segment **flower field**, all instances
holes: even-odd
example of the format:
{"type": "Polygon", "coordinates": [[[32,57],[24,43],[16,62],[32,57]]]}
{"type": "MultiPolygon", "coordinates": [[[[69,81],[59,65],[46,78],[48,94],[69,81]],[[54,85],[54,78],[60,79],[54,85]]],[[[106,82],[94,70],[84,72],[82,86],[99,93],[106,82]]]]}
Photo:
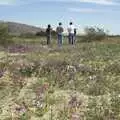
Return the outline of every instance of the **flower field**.
{"type": "Polygon", "coordinates": [[[44,45],[46,41],[39,41],[39,39],[32,40],[24,39],[25,44],[22,43],[22,40],[18,42],[19,44],[14,45],[4,49],[1,48],[0,55],[0,120],[120,120],[120,45],[118,41],[111,41],[113,42],[106,41],[85,43],[83,42],[79,42],[74,46],[70,46],[65,43],[62,48],[58,48],[55,44],[48,46],[44,45]]]}

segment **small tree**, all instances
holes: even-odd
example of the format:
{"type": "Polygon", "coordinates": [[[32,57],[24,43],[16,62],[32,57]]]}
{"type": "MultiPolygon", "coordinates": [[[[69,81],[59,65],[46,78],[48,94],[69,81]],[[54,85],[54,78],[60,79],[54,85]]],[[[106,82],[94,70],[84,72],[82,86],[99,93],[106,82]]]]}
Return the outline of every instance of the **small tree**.
{"type": "Polygon", "coordinates": [[[85,35],[83,39],[83,40],[88,42],[95,41],[100,41],[104,39],[105,39],[106,35],[107,36],[105,31],[103,31],[105,30],[97,27],[86,27],[84,31],[85,31],[85,35]]]}

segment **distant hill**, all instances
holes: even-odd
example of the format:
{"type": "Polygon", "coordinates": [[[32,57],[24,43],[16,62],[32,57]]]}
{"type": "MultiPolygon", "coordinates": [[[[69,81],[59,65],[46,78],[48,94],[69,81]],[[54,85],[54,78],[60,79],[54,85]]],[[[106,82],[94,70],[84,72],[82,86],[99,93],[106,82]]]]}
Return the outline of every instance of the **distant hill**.
{"type": "MultiPolygon", "coordinates": [[[[23,23],[10,22],[3,22],[5,23],[8,25],[8,30],[10,34],[15,35],[19,35],[28,33],[35,34],[38,32],[45,32],[45,29],[37,27],[31,25],[21,24],[23,23]]],[[[1,22],[2,22],[4,21],[0,21],[1,22]]]]}

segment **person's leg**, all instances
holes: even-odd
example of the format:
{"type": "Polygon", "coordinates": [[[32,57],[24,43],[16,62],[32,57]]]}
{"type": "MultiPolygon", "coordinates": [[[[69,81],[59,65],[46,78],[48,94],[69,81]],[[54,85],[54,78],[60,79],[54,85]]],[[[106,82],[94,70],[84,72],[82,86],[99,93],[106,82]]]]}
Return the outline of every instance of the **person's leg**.
{"type": "Polygon", "coordinates": [[[51,36],[49,34],[47,37],[47,45],[49,45],[51,40],[51,36]]]}
{"type": "Polygon", "coordinates": [[[69,32],[68,41],[69,39],[68,43],[71,44],[71,34],[69,32]]]}
{"type": "Polygon", "coordinates": [[[70,35],[70,45],[72,41],[71,42],[72,38],[71,33],[70,35]]]}
{"type": "Polygon", "coordinates": [[[76,42],[76,35],[74,33],[74,45],[76,42]]]}
{"type": "Polygon", "coordinates": [[[60,44],[60,37],[58,33],[57,37],[58,35],[58,47],[60,44]]]}
{"type": "Polygon", "coordinates": [[[49,43],[49,36],[47,36],[47,46],[49,43]]]}
{"type": "Polygon", "coordinates": [[[62,45],[62,35],[60,34],[58,34],[58,46],[61,47],[62,45]]]}
{"type": "Polygon", "coordinates": [[[49,40],[49,44],[51,44],[51,35],[50,33],[49,40]]]}
{"type": "Polygon", "coordinates": [[[74,45],[74,34],[71,34],[71,44],[74,45]]]}
{"type": "Polygon", "coordinates": [[[60,44],[62,47],[62,41],[63,37],[61,33],[60,38],[60,44]]]}

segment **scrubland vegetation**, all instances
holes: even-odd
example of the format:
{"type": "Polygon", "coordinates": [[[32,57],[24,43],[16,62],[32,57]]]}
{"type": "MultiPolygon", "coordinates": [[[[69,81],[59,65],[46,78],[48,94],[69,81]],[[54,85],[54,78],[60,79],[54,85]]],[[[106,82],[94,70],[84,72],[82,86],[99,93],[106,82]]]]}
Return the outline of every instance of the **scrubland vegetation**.
{"type": "MultiPolygon", "coordinates": [[[[46,46],[46,41],[45,37],[25,38],[16,37],[8,38],[13,41],[11,45],[9,44],[5,47],[1,43],[0,60],[0,120],[120,120],[120,42],[119,38],[106,38],[95,41],[91,37],[90,42],[88,37],[85,43],[81,37],[77,37],[77,42],[75,46],[71,46],[67,44],[67,37],[64,38],[64,44],[62,48],[58,48],[55,43],[57,43],[55,38],[52,39],[52,46],[46,46]]],[[[3,40],[2,37],[3,34],[0,33],[0,40],[3,40]]],[[[8,40],[4,36],[5,40],[8,40]]],[[[5,36],[8,35],[6,32],[5,36]]]]}

